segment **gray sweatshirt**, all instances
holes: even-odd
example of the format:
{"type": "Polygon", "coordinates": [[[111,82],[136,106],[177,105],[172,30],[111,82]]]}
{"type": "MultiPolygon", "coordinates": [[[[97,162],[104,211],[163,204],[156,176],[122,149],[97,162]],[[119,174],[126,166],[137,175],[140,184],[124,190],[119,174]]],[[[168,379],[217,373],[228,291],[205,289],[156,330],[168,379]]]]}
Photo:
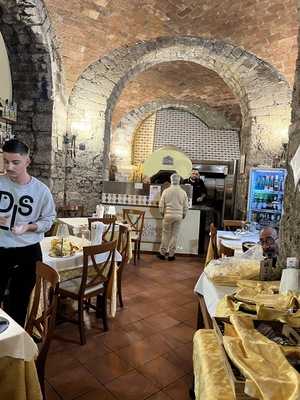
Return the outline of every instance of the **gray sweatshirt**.
{"type": "Polygon", "coordinates": [[[48,231],[51,227],[56,215],[54,202],[50,191],[47,186],[33,176],[28,184],[21,185],[12,181],[5,175],[0,176],[0,217],[9,217],[6,226],[0,225],[0,247],[10,248],[13,247],[22,247],[34,244],[40,242],[44,236],[44,232],[48,231]],[[31,223],[36,224],[38,229],[34,232],[26,232],[18,236],[10,231],[12,227],[24,224],[29,224],[31,223]]]}

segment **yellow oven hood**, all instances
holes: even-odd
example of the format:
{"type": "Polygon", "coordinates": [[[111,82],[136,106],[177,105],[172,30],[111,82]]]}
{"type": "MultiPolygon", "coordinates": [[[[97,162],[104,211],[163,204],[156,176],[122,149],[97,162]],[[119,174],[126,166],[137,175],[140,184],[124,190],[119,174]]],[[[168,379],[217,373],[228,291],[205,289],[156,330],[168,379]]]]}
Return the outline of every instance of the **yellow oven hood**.
{"type": "Polygon", "coordinates": [[[189,178],[192,168],[192,162],[184,153],[177,149],[169,146],[167,146],[155,151],[154,151],[148,159],[144,162],[143,167],[143,174],[149,177],[151,177],[161,170],[168,170],[175,171],[183,178],[189,178]]]}

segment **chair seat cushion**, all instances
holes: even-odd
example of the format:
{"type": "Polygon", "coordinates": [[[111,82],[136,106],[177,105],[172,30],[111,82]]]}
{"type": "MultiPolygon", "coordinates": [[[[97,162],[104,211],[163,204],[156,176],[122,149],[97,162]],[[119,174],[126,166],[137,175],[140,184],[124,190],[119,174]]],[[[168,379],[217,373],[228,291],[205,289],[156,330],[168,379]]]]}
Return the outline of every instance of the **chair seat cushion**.
{"type": "MultiPolygon", "coordinates": [[[[67,280],[60,283],[60,289],[70,292],[74,294],[78,294],[79,292],[81,281],[81,277],[78,277],[78,278],[67,280]]],[[[87,288],[86,287],[85,294],[86,295],[87,295],[93,292],[104,288],[104,283],[102,282],[97,285],[87,288]]]]}

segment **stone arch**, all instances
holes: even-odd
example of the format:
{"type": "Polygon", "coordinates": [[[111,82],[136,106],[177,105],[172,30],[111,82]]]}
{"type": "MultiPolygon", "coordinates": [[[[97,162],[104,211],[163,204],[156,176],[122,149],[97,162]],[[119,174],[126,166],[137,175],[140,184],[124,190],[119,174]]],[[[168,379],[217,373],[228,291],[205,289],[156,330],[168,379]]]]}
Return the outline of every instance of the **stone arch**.
{"type": "Polygon", "coordinates": [[[43,1],[39,0],[33,2],[29,0],[0,0],[0,29],[6,45],[11,69],[13,92],[13,97],[18,105],[18,117],[13,132],[17,138],[27,143],[32,150],[32,156],[31,173],[43,179],[53,190],[53,183],[51,178],[53,165],[52,140],[53,128],[56,124],[55,109],[60,101],[64,103],[60,73],[61,69],[58,56],[54,45],[50,22],[43,1]]]}
{"type": "Polygon", "coordinates": [[[127,166],[131,164],[131,152],[134,139],[134,134],[136,129],[141,122],[157,111],[170,108],[187,111],[189,112],[204,122],[209,128],[218,129],[235,129],[220,111],[217,111],[205,104],[193,104],[181,101],[182,102],[170,101],[168,102],[159,100],[145,104],[131,111],[124,116],[117,126],[112,135],[111,148],[111,158],[116,165],[122,165],[127,166]]]}
{"type": "MultiPolygon", "coordinates": [[[[165,37],[150,41],[138,43],[131,47],[117,49],[88,67],[79,78],[70,97],[68,119],[72,133],[80,135],[80,129],[76,129],[83,120],[86,143],[89,143],[90,159],[93,164],[95,178],[103,165],[102,177],[107,178],[109,169],[109,159],[111,132],[111,118],[114,107],[123,88],[129,80],[133,79],[135,75],[159,63],[176,61],[180,60],[197,63],[216,72],[231,89],[239,101],[243,119],[243,124],[241,132],[241,152],[247,154],[246,169],[259,163],[270,164],[273,156],[280,152],[282,141],[287,141],[288,136],[287,132],[290,119],[290,109],[291,91],[285,78],[271,65],[239,47],[222,41],[195,37],[165,37]]],[[[244,197],[246,187],[245,183],[241,192],[244,197]]]]}

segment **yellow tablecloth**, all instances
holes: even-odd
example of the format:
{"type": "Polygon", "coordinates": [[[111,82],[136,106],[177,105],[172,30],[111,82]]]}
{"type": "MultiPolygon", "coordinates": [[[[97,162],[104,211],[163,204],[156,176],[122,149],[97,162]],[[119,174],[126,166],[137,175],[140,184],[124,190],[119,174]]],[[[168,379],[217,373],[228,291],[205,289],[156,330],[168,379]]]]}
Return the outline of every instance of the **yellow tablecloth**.
{"type": "Polygon", "coordinates": [[[299,400],[300,396],[300,375],[290,364],[284,355],[280,346],[263,335],[255,329],[251,319],[235,315],[230,317],[234,330],[233,336],[224,336],[223,341],[226,351],[230,358],[246,378],[245,392],[252,397],[262,400],[299,400]]]}
{"type": "Polygon", "coordinates": [[[0,360],[0,400],[42,400],[42,396],[34,361],[25,362],[24,360],[10,357],[2,357],[0,360]]]}
{"type": "Polygon", "coordinates": [[[224,355],[220,347],[214,330],[207,330],[201,329],[195,333],[193,341],[193,355],[194,377],[195,381],[194,386],[196,400],[235,400],[235,395],[228,376],[224,361],[224,355]]]}

